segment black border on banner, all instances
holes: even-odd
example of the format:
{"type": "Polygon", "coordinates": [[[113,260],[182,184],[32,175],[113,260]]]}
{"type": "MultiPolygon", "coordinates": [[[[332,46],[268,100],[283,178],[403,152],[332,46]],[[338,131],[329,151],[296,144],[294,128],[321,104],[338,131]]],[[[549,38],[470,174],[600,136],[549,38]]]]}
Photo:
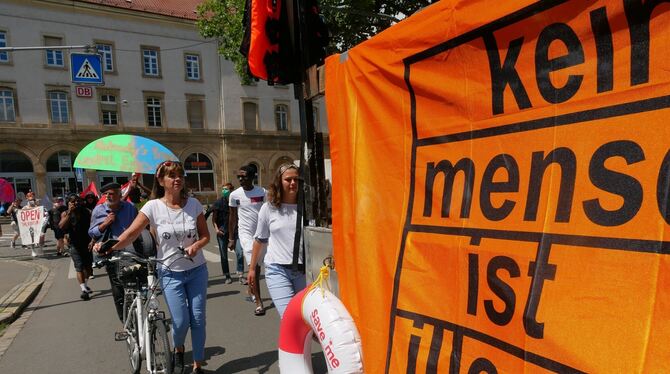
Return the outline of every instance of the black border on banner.
{"type": "MultiPolygon", "coordinates": [[[[443,325],[447,323],[433,318],[398,309],[398,296],[407,238],[410,232],[420,232],[447,235],[465,235],[479,240],[483,237],[537,242],[541,241],[550,243],[639,252],[663,254],[670,254],[670,242],[557,234],[537,232],[526,232],[423,225],[412,225],[412,218],[416,178],[416,156],[418,147],[462,141],[567,125],[599,119],[609,118],[662,109],[670,108],[670,96],[663,96],[577,112],[472,131],[418,139],[416,115],[416,96],[410,80],[411,65],[477,39],[484,35],[506,27],[569,1],[570,0],[544,0],[539,1],[482,26],[410,56],[404,59],[404,79],[410,98],[412,138],[410,185],[409,200],[395,273],[389,323],[389,333],[386,357],[385,373],[389,373],[395,332],[395,319],[415,316],[421,320],[431,320],[432,324],[443,325]]],[[[497,347],[511,354],[522,349],[502,342],[497,347]]],[[[472,338],[485,335],[474,330],[468,330],[472,338]]],[[[462,330],[464,327],[455,326],[462,330]]]]}

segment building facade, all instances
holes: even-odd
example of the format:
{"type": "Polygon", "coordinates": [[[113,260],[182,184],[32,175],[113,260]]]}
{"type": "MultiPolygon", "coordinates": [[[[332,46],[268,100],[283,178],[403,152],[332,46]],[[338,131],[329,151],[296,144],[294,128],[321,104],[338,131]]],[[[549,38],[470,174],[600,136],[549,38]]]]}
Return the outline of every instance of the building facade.
{"type": "MultiPolygon", "coordinates": [[[[125,183],[130,173],[86,170],[78,176],[72,166],[79,151],[93,140],[112,134],[131,134],[151,138],[166,146],[177,156],[187,170],[186,185],[205,203],[215,199],[223,182],[234,181],[235,170],[244,164],[253,163],[259,171],[259,185],[267,185],[275,168],[283,162],[299,159],[300,147],[298,106],[291,86],[268,86],[263,82],[242,86],[231,63],[218,56],[216,41],[201,38],[195,24],[196,0],[90,0],[84,1],[46,0],[26,1],[2,0],[0,14],[0,47],[88,46],[101,55],[105,82],[102,86],[82,86],[71,83],[69,53],[84,51],[57,48],[0,52],[0,154],[0,177],[10,181],[20,193],[31,189],[39,196],[59,196],[79,190],[91,181],[99,185],[112,181],[125,183]]],[[[316,104],[315,118],[321,132],[325,130],[325,105],[316,104]]],[[[145,182],[151,185],[152,175],[144,175],[145,182]]]]}

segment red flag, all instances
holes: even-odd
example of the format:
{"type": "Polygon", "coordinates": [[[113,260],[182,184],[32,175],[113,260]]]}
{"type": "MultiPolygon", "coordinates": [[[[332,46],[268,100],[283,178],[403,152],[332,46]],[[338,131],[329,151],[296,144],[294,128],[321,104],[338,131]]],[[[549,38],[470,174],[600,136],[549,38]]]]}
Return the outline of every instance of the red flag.
{"type": "Polygon", "coordinates": [[[94,193],[96,197],[100,196],[100,195],[94,182],[91,182],[86,189],[85,189],[80,193],[80,197],[83,198],[90,192],[94,193]]]}

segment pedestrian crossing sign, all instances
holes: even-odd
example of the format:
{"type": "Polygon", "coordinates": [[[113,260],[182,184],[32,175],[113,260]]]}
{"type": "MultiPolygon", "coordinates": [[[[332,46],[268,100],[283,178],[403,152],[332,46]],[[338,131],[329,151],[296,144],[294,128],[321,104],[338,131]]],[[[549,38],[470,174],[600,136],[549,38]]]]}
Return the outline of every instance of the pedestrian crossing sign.
{"type": "Polygon", "coordinates": [[[71,79],[72,83],[99,84],[104,85],[101,56],[98,54],[71,53],[70,56],[71,79]]]}

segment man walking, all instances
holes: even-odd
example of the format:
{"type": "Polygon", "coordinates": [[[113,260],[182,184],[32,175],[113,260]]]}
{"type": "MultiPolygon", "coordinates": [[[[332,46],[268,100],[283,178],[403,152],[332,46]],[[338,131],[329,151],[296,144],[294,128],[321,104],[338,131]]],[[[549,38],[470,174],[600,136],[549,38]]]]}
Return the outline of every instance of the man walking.
{"type": "MultiPolygon", "coordinates": [[[[121,186],[117,183],[110,183],[102,187],[101,192],[106,198],[105,203],[99,205],[94,208],[88,233],[93,240],[106,239],[116,239],[129,227],[137,215],[137,211],[132,203],[121,200],[121,186]]],[[[113,299],[119,319],[123,322],[124,289],[122,284],[117,275],[117,264],[114,263],[105,265],[110,282],[113,299]]]]}
{"type": "Polygon", "coordinates": [[[77,194],[73,194],[68,197],[68,209],[62,213],[61,219],[59,223],[59,228],[69,234],[71,247],[70,254],[72,260],[77,274],[77,280],[81,289],[80,299],[89,300],[91,291],[87,283],[88,279],[92,273],[92,255],[89,249],[90,238],[88,234],[88,230],[91,219],[91,212],[83,206],[82,200],[77,194]]]}
{"type": "MultiPolygon", "coordinates": [[[[229,233],[234,232],[236,227],[238,231],[238,236],[247,264],[251,264],[251,258],[253,243],[253,237],[255,233],[257,224],[259,211],[265,200],[266,192],[264,188],[253,185],[253,181],[256,175],[256,169],[250,165],[246,165],[241,167],[237,174],[241,186],[231,193],[229,201],[229,233]]],[[[255,314],[264,316],[265,312],[260,294],[259,280],[260,276],[260,263],[263,261],[258,261],[255,272],[256,278],[253,286],[249,285],[248,291],[256,305],[255,314]]],[[[235,238],[229,238],[228,248],[234,249],[236,243],[235,238]]]]}
{"type": "MultiPolygon", "coordinates": [[[[221,260],[222,273],[226,279],[225,283],[230,284],[232,280],[230,273],[227,253],[228,241],[230,236],[229,227],[229,197],[233,188],[231,183],[226,183],[222,191],[222,195],[212,206],[212,222],[216,231],[221,260]]],[[[237,276],[242,278],[244,270],[243,256],[241,250],[237,258],[237,276]]],[[[232,233],[233,237],[234,240],[235,233],[232,233]]]]}
{"type": "Polygon", "coordinates": [[[65,232],[59,228],[60,219],[62,215],[67,209],[64,205],[62,197],[56,197],[55,199],[54,206],[49,211],[48,220],[49,218],[49,225],[54,232],[55,239],[57,240],[56,248],[57,250],[57,256],[61,256],[66,253],[64,250],[65,245],[64,240],[65,232]]]}

